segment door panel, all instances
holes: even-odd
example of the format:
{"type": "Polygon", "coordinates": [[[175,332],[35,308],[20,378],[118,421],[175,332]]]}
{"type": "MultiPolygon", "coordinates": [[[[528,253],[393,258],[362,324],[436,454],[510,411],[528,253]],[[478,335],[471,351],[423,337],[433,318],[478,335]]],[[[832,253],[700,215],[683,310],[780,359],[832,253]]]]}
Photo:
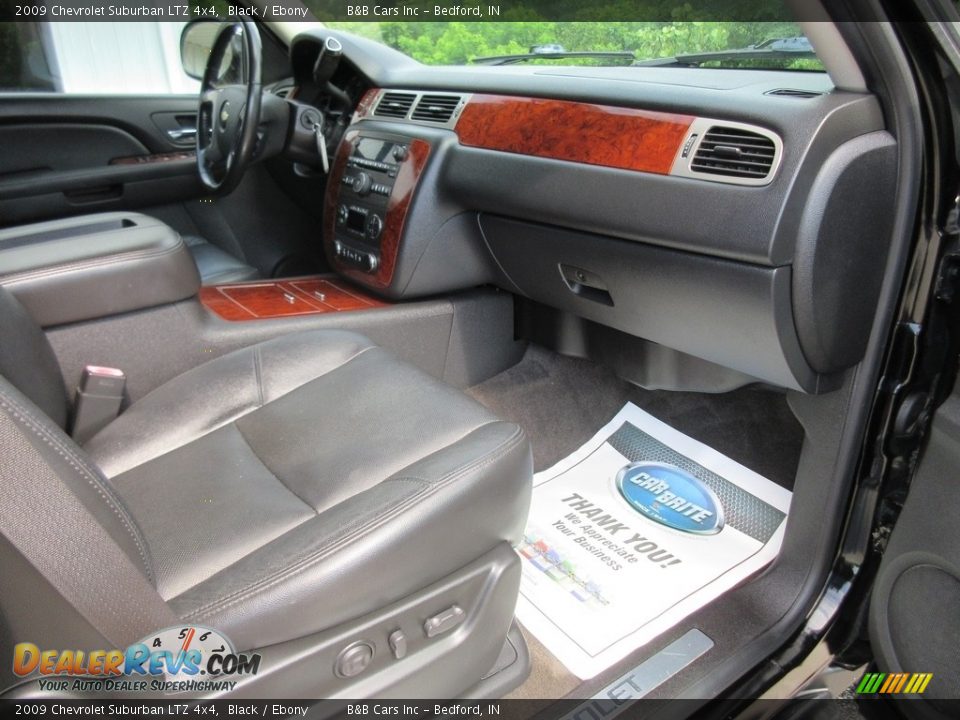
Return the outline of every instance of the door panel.
{"type": "Polygon", "coordinates": [[[206,194],[199,180],[192,154],[197,99],[193,96],[112,96],[106,97],[9,94],[0,99],[0,146],[6,149],[0,156],[0,225],[12,225],[90,212],[142,208],[200,197],[206,194]]]}
{"type": "Polygon", "coordinates": [[[960,696],[960,611],[960,486],[957,481],[960,470],[960,389],[955,387],[952,395],[936,412],[928,442],[902,511],[887,545],[874,588],[870,611],[870,631],[871,643],[880,669],[887,672],[933,673],[931,681],[918,702],[898,703],[898,708],[909,717],[955,717],[956,706],[942,701],[960,696]]]}
{"type": "MultiPolygon", "coordinates": [[[[180,34],[183,23],[22,23],[0,28],[3,44],[35,77],[0,75],[5,90],[0,96],[0,227],[110,210],[137,210],[162,220],[184,235],[199,235],[265,273],[307,274],[326,269],[318,233],[323,181],[296,176],[290,164],[280,159],[252,166],[240,186],[227,197],[212,197],[199,180],[193,153],[199,82],[180,74],[180,34]],[[294,201],[283,188],[297,189],[294,201]]],[[[264,83],[291,86],[287,50],[269,33],[264,33],[264,83]]]]}

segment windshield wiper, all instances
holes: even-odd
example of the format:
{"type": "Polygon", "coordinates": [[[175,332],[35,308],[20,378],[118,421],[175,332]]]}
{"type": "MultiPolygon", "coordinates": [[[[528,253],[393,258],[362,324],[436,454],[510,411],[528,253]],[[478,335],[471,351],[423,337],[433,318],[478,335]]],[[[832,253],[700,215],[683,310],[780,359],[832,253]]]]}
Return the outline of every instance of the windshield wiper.
{"type": "Polygon", "coordinates": [[[785,60],[804,59],[817,59],[811,45],[806,37],[799,37],[770,39],[742,49],[734,49],[719,51],[684,54],[673,57],[659,58],[634,62],[635,66],[673,66],[696,67],[709,62],[716,62],[758,59],[781,59],[785,60]]]}
{"type": "Polygon", "coordinates": [[[735,60],[766,59],[778,59],[791,60],[805,58],[816,59],[815,53],[810,51],[773,50],[757,49],[743,49],[739,50],[722,51],[679,55],[675,57],[661,58],[634,62],[634,66],[673,66],[696,67],[709,62],[719,62],[735,60]]]}
{"type": "Polygon", "coordinates": [[[636,58],[633,53],[626,51],[597,51],[565,52],[540,52],[498,56],[475,58],[470,63],[496,66],[522,63],[534,60],[547,59],[588,58],[606,60],[617,60],[626,65],[634,62],[636,58]]]}

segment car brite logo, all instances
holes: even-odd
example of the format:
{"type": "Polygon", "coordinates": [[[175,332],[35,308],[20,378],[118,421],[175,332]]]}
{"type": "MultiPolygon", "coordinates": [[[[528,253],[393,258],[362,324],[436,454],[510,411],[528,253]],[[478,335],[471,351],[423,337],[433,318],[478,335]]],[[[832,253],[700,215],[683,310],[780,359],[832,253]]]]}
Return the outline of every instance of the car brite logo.
{"type": "Polygon", "coordinates": [[[631,507],[652,521],[679,531],[693,534],[708,535],[719,533],[724,527],[724,514],[719,498],[706,484],[678,467],[659,462],[636,462],[623,467],[616,476],[616,485],[621,495],[631,507]]]}
{"type": "Polygon", "coordinates": [[[171,693],[195,691],[202,692],[233,690],[238,681],[225,679],[258,673],[261,657],[258,653],[238,654],[227,637],[213,629],[200,626],[166,628],[122,650],[41,650],[36,644],[25,642],[14,646],[13,671],[18,677],[25,678],[35,673],[39,675],[40,690],[52,691],[147,691],[171,693]]]}

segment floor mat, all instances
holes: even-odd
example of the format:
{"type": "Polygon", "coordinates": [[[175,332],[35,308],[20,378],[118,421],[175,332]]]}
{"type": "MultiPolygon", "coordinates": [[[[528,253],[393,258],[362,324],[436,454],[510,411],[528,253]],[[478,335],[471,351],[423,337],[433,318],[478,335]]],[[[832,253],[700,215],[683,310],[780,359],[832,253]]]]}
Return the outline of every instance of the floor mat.
{"type": "Polygon", "coordinates": [[[575,452],[535,476],[531,514],[524,540],[518,549],[524,561],[517,620],[572,672],[583,679],[593,677],[762,568],[775,557],[781,543],[790,496],[788,491],[706,445],[687,436],[628,402],[618,414],[575,452]]]}

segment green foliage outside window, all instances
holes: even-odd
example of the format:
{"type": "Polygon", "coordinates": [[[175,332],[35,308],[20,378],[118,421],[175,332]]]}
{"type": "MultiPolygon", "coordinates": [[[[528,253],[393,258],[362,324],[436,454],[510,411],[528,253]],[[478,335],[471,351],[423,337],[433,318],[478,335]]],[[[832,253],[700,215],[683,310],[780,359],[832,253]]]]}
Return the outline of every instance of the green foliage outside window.
{"type": "MultiPolygon", "coordinates": [[[[743,48],[771,39],[795,37],[800,34],[798,26],[788,22],[715,22],[709,21],[671,22],[328,22],[329,26],[383,42],[419,61],[429,65],[464,64],[477,58],[527,53],[533,46],[557,44],[569,51],[630,51],[639,60],[670,57],[678,55],[743,48]]],[[[823,69],[818,60],[810,59],[788,59],[784,61],[766,58],[752,61],[724,61],[723,67],[784,67],[796,69],[823,69]]],[[[571,59],[552,61],[573,64],[571,59]]]]}
{"type": "MultiPolygon", "coordinates": [[[[482,57],[524,54],[539,45],[561,46],[566,52],[631,52],[638,61],[673,57],[677,55],[747,48],[767,40],[798,37],[802,34],[782,0],[645,0],[483,0],[481,7],[498,6],[501,14],[496,20],[415,22],[409,18],[365,16],[364,22],[345,22],[343,3],[332,0],[303,0],[317,18],[330,26],[381,41],[419,61],[431,65],[460,65],[482,57]],[[560,17],[567,22],[552,21],[560,17]]],[[[723,67],[762,67],[802,69],[823,69],[815,59],[765,57],[758,61],[724,60],[723,67]]],[[[471,5],[457,0],[379,0],[380,7],[396,6],[399,12],[421,5],[421,12],[436,5],[471,5]]],[[[563,64],[577,64],[576,60],[567,58],[550,61],[563,64]]],[[[593,60],[590,64],[615,62],[593,60]]]]}

